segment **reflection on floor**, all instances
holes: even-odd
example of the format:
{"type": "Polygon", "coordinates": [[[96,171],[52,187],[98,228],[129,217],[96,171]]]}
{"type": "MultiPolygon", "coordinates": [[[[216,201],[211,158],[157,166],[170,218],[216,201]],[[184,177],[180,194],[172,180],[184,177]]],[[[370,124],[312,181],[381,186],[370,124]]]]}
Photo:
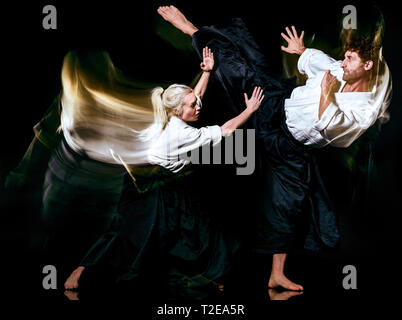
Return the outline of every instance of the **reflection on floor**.
{"type": "MultiPolygon", "coordinates": [[[[79,300],[83,302],[88,301],[126,301],[150,312],[158,306],[166,304],[194,304],[198,305],[203,304],[240,304],[245,306],[249,313],[262,309],[278,300],[288,300],[293,303],[301,304],[318,301],[337,301],[354,303],[365,299],[372,294],[370,278],[374,265],[369,261],[338,261],[309,256],[299,255],[301,256],[290,257],[286,273],[290,279],[304,286],[305,290],[301,292],[287,291],[280,288],[274,289],[268,289],[267,284],[270,262],[268,258],[250,256],[246,260],[244,256],[223,281],[224,287],[215,282],[200,288],[175,288],[165,285],[164,279],[156,276],[152,279],[142,280],[135,283],[114,285],[107,278],[107,270],[97,270],[82,277],[78,291],[64,291],[63,284],[68,272],[59,272],[58,285],[56,290],[45,290],[41,287],[41,273],[35,281],[39,294],[35,297],[45,301],[56,301],[79,300]],[[357,288],[348,290],[343,287],[343,281],[346,275],[342,272],[345,265],[354,265],[358,273],[357,288]]],[[[36,267],[37,272],[41,268],[36,267]]]]}

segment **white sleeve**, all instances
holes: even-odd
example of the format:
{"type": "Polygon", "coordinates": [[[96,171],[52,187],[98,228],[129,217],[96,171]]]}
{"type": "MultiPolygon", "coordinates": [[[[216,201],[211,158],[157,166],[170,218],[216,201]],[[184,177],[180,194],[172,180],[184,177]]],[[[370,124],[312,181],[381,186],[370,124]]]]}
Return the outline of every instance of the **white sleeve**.
{"type": "Polygon", "coordinates": [[[321,119],[317,120],[314,125],[315,129],[319,131],[326,142],[332,146],[345,148],[349,146],[359,137],[372,125],[375,123],[378,115],[378,111],[370,102],[367,97],[370,93],[336,93],[336,103],[331,103],[322,115],[321,119]]]}
{"type": "Polygon", "coordinates": [[[213,147],[214,146],[219,143],[222,139],[222,134],[220,126],[216,125],[212,126],[203,127],[199,129],[189,126],[184,127],[181,133],[179,133],[180,137],[180,143],[179,147],[181,152],[187,152],[196,149],[200,147],[212,143],[213,147]]]}
{"type": "Polygon", "coordinates": [[[323,52],[317,49],[307,48],[302,54],[299,58],[298,63],[298,69],[301,74],[306,74],[308,78],[313,78],[318,74],[324,72],[328,70],[333,71],[339,70],[340,66],[342,62],[334,59],[329,56],[323,52]]]}

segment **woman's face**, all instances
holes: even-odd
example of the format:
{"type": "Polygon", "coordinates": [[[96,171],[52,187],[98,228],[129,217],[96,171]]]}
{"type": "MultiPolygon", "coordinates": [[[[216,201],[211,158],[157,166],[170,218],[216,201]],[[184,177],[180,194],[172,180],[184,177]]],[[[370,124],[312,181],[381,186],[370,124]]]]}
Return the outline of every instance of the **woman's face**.
{"type": "Polygon", "coordinates": [[[179,118],[186,122],[193,122],[198,120],[200,109],[199,105],[197,103],[197,99],[193,92],[191,92],[186,95],[183,99],[182,107],[182,111],[181,115],[177,115],[179,118]]]}

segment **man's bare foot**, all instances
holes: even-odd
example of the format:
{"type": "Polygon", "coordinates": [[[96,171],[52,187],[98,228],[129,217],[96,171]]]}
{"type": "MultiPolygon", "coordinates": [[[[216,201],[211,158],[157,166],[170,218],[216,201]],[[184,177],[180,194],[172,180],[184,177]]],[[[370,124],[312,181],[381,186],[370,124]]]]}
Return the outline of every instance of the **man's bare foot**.
{"type": "Polygon", "coordinates": [[[73,271],[66,281],[64,285],[64,286],[66,290],[70,290],[77,289],[79,285],[79,280],[83,271],[84,271],[85,267],[81,266],[79,267],[73,271]]]}
{"type": "Polygon", "coordinates": [[[295,291],[288,291],[278,292],[277,290],[273,289],[268,289],[268,293],[270,298],[270,300],[287,300],[294,296],[300,295],[304,293],[303,292],[295,291]]]}
{"type": "Polygon", "coordinates": [[[78,294],[79,294],[78,292],[74,291],[72,291],[68,290],[64,292],[64,294],[68,299],[73,301],[74,299],[74,301],[79,300],[78,294]]]}
{"type": "Polygon", "coordinates": [[[158,8],[157,12],[167,21],[180,30],[184,33],[189,35],[192,36],[198,29],[190,22],[189,22],[180,10],[173,6],[162,6],[158,8]]]}
{"type": "Polygon", "coordinates": [[[268,284],[268,288],[274,289],[280,287],[281,287],[288,290],[297,291],[302,291],[305,289],[300,285],[296,284],[291,281],[283,274],[278,275],[274,274],[271,274],[268,284]]]}

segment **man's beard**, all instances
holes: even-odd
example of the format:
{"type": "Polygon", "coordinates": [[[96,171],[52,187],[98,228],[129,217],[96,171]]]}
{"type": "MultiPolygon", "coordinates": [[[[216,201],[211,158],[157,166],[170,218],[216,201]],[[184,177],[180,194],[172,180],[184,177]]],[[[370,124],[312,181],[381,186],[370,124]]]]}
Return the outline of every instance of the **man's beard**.
{"type": "Polygon", "coordinates": [[[362,78],[364,72],[359,68],[352,70],[345,70],[344,68],[344,71],[342,79],[346,82],[350,84],[355,82],[362,78]]]}
{"type": "Polygon", "coordinates": [[[354,83],[357,79],[358,81],[358,74],[357,76],[356,72],[349,72],[351,71],[345,72],[345,70],[342,78],[342,79],[348,83],[354,83]]]}

